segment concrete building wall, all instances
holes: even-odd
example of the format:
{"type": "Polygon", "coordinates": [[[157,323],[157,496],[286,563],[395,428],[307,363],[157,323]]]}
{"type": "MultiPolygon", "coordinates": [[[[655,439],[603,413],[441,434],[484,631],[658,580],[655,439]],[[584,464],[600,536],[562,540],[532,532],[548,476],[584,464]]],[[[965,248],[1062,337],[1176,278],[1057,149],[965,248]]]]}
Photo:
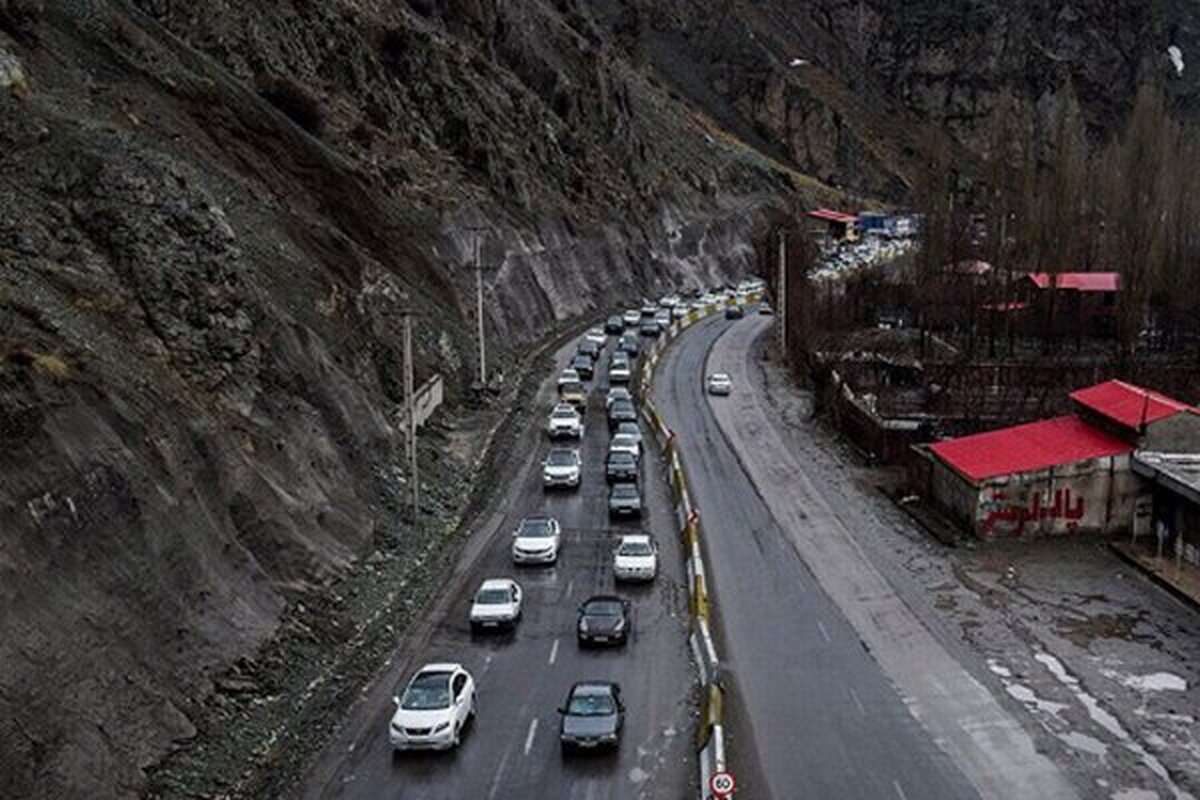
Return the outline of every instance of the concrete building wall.
{"type": "Polygon", "coordinates": [[[928,494],[938,506],[965,528],[975,529],[976,510],[980,495],[978,487],[935,456],[930,456],[931,465],[929,476],[928,494]]]}
{"type": "Polygon", "coordinates": [[[1128,455],[1107,458],[1092,459],[1039,471],[1003,476],[987,480],[979,487],[974,516],[974,531],[982,538],[1020,537],[1090,532],[1110,534],[1130,530],[1138,495],[1144,491],[1141,479],[1132,472],[1128,455]]]}
{"type": "Polygon", "coordinates": [[[1200,453],[1200,415],[1190,412],[1182,412],[1148,425],[1138,444],[1141,449],[1169,453],[1200,453]]]}

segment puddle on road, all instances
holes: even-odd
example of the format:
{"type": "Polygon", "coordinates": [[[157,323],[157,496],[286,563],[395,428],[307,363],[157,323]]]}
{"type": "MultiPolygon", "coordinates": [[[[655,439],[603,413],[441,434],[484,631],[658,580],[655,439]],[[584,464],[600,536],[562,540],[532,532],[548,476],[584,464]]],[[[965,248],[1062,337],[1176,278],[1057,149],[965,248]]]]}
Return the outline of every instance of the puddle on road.
{"type": "Polygon", "coordinates": [[[1127,641],[1145,640],[1147,637],[1137,635],[1134,631],[1140,619],[1136,615],[1116,614],[1101,614],[1080,618],[1056,618],[1056,627],[1059,634],[1082,649],[1087,649],[1095,639],[1117,639],[1127,641]]]}
{"type": "Polygon", "coordinates": [[[1095,738],[1076,731],[1071,731],[1065,734],[1057,734],[1057,737],[1075,750],[1102,758],[1106,757],[1109,746],[1095,738]]]}
{"type": "Polygon", "coordinates": [[[1069,673],[1059,659],[1049,653],[1043,651],[1035,654],[1035,659],[1044,665],[1057,679],[1071,690],[1075,696],[1084,706],[1092,720],[1107,731],[1127,749],[1139,757],[1142,763],[1161,779],[1171,792],[1175,800],[1195,800],[1193,795],[1177,786],[1164,765],[1139,742],[1134,739],[1115,716],[1102,707],[1095,697],[1082,688],[1079,679],[1069,673]]]}

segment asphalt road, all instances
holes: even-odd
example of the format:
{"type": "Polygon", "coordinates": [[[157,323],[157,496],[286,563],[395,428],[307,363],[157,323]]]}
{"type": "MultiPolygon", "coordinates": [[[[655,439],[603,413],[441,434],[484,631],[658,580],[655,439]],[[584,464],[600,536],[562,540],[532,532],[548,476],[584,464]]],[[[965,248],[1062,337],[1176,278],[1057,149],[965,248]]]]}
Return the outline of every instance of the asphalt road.
{"type": "MultiPolygon", "coordinates": [[[[603,402],[608,380],[603,370],[590,385],[583,456],[583,484],[578,491],[543,491],[539,461],[551,444],[539,428],[529,433],[538,439],[536,458],[514,453],[507,497],[489,523],[496,528],[460,580],[447,580],[448,599],[437,607],[429,632],[393,660],[381,682],[355,710],[311,772],[303,796],[311,798],[457,800],[503,800],[529,798],[589,800],[685,797],[697,774],[693,752],[695,680],[687,649],[687,591],[663,465],[653,448],[643,461],[646,511],[641,522],[609,523],[604,465],[608,437],[603,402]],[[386,734],[393,708],[388,700],[424,662],[459,661],[475,676],[480,712],[457,752],[393,755],[386,734]],[[621,685],[628,710],[621,749],[614,755],[564,757],[559,752],[557,712],[572,682],[589,679],[615,680],[621,685]],[[574,636],[577,606],[590,595],[615,591],[633,600],[633,635],[626,648],[580,651],[574,636]],[[473,637],[468,624],[469,600],[483,578],[513,576],[525,589],[523,618],[513,635],[473,637]],[[545,512],[559,518],[565,538],[556,567],[513,567],[509,534],[523,516],[545,512]],[[611,570],[611,548],[620,532],[650,530],[660,546],[660,574],[652,585],[615,588],[611,570]]],[[[550,375],[538,397],[548,415],[555,393],[550,375]]],[[[604,365],[614,343],[611,336],[600,362],[604,365]]]]}
{"type": "Polygon", "coordinates": [[[912,714],[843,614],[812,576],[765,506],[718,426],[702,387],[706,357],[715,340],[734,323],[718,318],[698,324],[672,346],[656,371],[655,401],[660,412],[678,436],[690,486],[700,510],[710,579],[713,583],[719,650],[726,664],[732,712],[731,765],[743,769],[741,796],[756,798],[842,800],[971,800],[979,795],[912,714]]]}

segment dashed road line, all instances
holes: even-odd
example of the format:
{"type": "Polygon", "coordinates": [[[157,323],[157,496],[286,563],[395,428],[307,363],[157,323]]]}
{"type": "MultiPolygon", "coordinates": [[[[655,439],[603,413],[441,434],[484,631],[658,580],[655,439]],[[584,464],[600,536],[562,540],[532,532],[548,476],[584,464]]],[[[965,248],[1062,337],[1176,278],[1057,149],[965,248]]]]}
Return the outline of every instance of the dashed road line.
{"type": "Polygon", "coordinates": [[[531,750],[537,729],[539,720],[535,717],[531,721],[525,741],[523,751],[525,756],[528,756],[531,750]]]}
{"type": "Polygon", "coordinates": [[[848,690],[850,696],[860,714],[864,717],[866,716],[866,712],[865,707],[855,689],[851,687],[848,690]]]}
{"type": "Polygon", "coordinates": [[[898,780],[894,780],[893,785],[895,789],[897,795],[900,800],[908,800],[907,796],[898,780]]]}
{"type": "Polygon", "coordinates": [[[548,664],[552,665],[556,662],[560,641],[559,639],[555,639],[552,645],[548,661],[548,664]]]}
{"type": "Polygon", "coordinates": [[[827,643],[831,643],[831,638],[824,625],[822,621],[818,621],[817,624],[822,636],[827,643]]]}

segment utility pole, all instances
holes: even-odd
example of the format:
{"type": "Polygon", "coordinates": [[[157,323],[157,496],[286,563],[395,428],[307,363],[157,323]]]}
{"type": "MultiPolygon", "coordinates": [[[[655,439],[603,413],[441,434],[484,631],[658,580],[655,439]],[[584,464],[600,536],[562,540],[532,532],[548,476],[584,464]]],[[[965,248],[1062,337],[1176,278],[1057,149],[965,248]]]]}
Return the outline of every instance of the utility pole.
{"type": "Polygon", "coordinates": [[[473,227],[469,229],[473,236],[471,262],[470,267],[475,273],[476,279],[476,303],[478,354],[478,381],[481,389],[487,387],[487,374],[484,308],[484,294],[483,273],[485,269],[482,257],[482,238],[481,233],[490,229],[483,227],[473,227]]]}
{"type": "Polygon", "coordinates": [[[412,340],[412,312],[405,308],[403,316],[404,386],[406,422],[406,443],[412,498],[412,509],[414,525],[419,521],[419,480],[415,391],[414,366],[412,340]]]}
{"type": "Polygon", "coordinates": [[[778,291],[777,303],[779,307],[780,329],[780,359],[786,365],[787,361],[787,315],[788,311],[787,296],[786,240],[787,236],[785,229],[779,229],[779,250],[778,254],[779,268],[777,283],[778,291]]]}

